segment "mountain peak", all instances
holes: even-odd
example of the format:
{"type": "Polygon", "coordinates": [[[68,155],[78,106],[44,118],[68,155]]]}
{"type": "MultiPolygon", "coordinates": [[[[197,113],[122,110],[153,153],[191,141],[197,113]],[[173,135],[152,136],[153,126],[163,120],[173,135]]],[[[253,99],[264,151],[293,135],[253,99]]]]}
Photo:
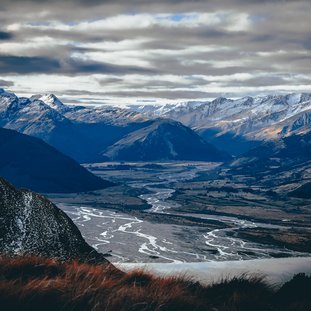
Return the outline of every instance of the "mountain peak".
{"type": "Polygon", "coordinates": [[[218,97],[211,102],[213,103],[221,103],[229,101],[233,101],[232,100],[224,97],[218,97]]]}
{"type": "Polygon", "coordinates": [[[38,99],[42,101],[46,104],[48,105],[52,108],[56,110],[57,110],[65,108],[65,105],[60,101],[56,95],[52,94],[45,94],[38,98],[38,99]]]}
{"type": "Polygon", "coordinates": [[[16,97],[16,95],[14,93],[7,91],[2,88],[0,88],[0,96],[11,96],[12,98],[12,96],[16,97]]]}
{"type": "Polygon", "coordinates": [[[8,92],[1,88],[0,89],[0,112],[4,112],[11,104],[17,100],[17,96],[13,93],[8,92]]]}
{"type": "Polygon", "coordinates": [[[48,106],[53,109],[61,112],[65,110],[66,110],[66,105],[64,105],[60,99],[55,95],[51,93],[52,94],[41,94],[32,96],[31,99],[32,101],[36,100],[40,100],[41,101],[48,106]]]}
{"type": "Polygon", "coordinates": [[[231,156],[221,151],[205,141],[197,134],[189,128],[181,124],[182,123],[167,119],[155,119],[147,126],[132,132],[111,146],[106,149],[103,155],[111,160],[134,161],[159,161],[176,160],[213,161],[219,162],[229,160],[231,156]]]}

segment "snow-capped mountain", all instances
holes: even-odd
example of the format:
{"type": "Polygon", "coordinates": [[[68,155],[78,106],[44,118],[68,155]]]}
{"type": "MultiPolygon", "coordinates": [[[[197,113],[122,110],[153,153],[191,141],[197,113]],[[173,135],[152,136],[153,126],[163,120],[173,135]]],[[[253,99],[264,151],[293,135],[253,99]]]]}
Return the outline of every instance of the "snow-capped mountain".
{"type": "Polygon", "coordinates": [[[21,131],[26,134],[33,135],[40,137],[52,132],[60,124],[65,125],[65,124],[69,125],[69,123],[64,116],[41,101],[36,99],[31,100],[24,98],[22,98],[17,101],[13,102],[6,110],[6,112],[1,120],[1,124],[8,128],[21,131]]]}
{"type": "Polygon", "coordinates": [[[13,256],[16,255],[25,255],[40,256],[65,260],[78,260],[83,262],[108,263],[102,254],[97,253],[93,248],[86,243],[78,229],[67,215],[44,197],[28,190],[19,190],[0,177],[0,254],[13,256]]]}
{"type": "Polygon", "coordinates": [[[232,122],[233,126],[237,126],[249,120],[258,121],[270,116],[270,122],[265,123],[274,123],[277,121],[282,121],[304,111],[311,109],[311,94],[303,94],[273,95],[254,97],[246,97],[234,100],[220,97],[212,101],[204,102],[192,102],[194,101],[176,104],[162,105],[130,106],[131,109],[149,116],[156,116],[167,117],[179,121],[192,128],[205,128],[211,123],[220,125],[232,122]]]}
{"type": "MultiPolygon", "coordinates": [[[[182,124],[165,119],[160,121],[155,118],[150,118],[130,109],[125,109],[101,106],[97,107],[68,106],[63,104],[55,95],[36,95],[29,98],[18,98],[13,94],[4,93],[2,100],[0,95],[0,99],[3,104],[3,110],[0,121],[0,126],[41,138],[56,148],[80,162],[98,162],[107,159],[105,151],[109,147],[109,155],[118,146],[122,144],[122,138],[126,142],[129,135],[136,137],[140,131],[147,133],[156,128],[152,135],[147,136],[145,141],[140,147],[136,144],[130,148],[134,156],[127,156],[134,160],[143,160],[138,151],[147,148],[146,142],[151,145],[145,158],[162,159],[185,159],[189,160],[208,159],[215,161],[221,161],[229,157],[206,142],[190,129],[183,126],[184,130],[180,130],[182,124]],[[154,133],[159,133],[160,128],[162,134],[158,136],[154,133]],[[151,150],[155,153],[151,156],[151,150]],[[163,128],[167,131],[165,134],[163,128]],[[191,151],[192,147],[195,151],[191,151]]],[[[109,160],[118,158],[114,156],[108,156],[109,160]]],[[[127,149],[123,144],[123,150],[127,149]]]]}
{"type": "MultiPolygon", "coordinates": [[[[10,104],[6,104],[1,114],[0,122],[0,126],[9,129],[15,130],[22,133],[43,139],[44,141],[77,160],[84,155],[83,151],[81,155],[81,144],[87,143],[87,141],[72,122],[68,119],[60,112],[52,108],[39,99],[33,98],[19,98],[12,94],[10,104]]],[[[6,93],[4,97],[0,93],[0,103],[7,102],[7,98],[6,93]]]]}
{"type": "Polygon", "coordinates": [[[127,109],[123,109],[116,107],[103,106],[93,107],[88,107],[78,106],[66,111],[64,116],[69,119],[76,122],[87,123],[103,123],[107,124],[124,126],[130,122],[141,121],[148,119],[147,117],[143,117],[139,114],[133,111],[127,109]]]}
{"type": "Polygon", "coordinates": [[[129,132],[145,125],[143,119],[135,118],[138,114],[131,111],[108,107],[99,107],[95,108],[83,107],[71,107],[64,104],[53,94],[47,95],[36,95],[29,98],[19,98],[14,94],[1,90],[0,95],[0,126],[6,128],[15,130],[25,134],[31,135],[42,139],[67,155],[75,159],[79,162],[89,162],[102,160],[100,154],[105,148],[113,143],[129,132]]]}
{"type": "Polygon", "coordinates": [[[202,136],[215,144],[219,147],[222,146],[228,151],[233,152],[235,148],[238,154],[254,146],[253,142],[258,141],[275,138],[279,136],[290,135],[310,127],[311,101],[311,94],[303,94],[273,95],[254,97],[246,97],[234,100],[221,97],[209,102],[191,102],[174,105],[166,105],[158,107],[154,106],[142,107],[131,108],[150,117],[157,117],[159,116],[179,121],[197,131],[202,136]]]}
{"type": "Polygon", "coordinates": [[[62,113],[67,111],[71,109],[70,108],[62,103],[54,94],[46,94],[42,95],[35,95],[30,98],[31,102],[32,101],[38,100],[41,101],[53,109],[62,113]]]}
{"type": "Polygon", "coordinates": [[[170,112],[174,110],[177,111],[184,111],[197,108],[198,107],[205,103],[206,102],[196,101],[188,101],[190,102],[185,102],[174,104],[175,103],[163,104],[165,105],[157,104],[150,104],[150,103],[143,105],[127,105],[127,108],[138,113],[152,117],[152,116],[156,116],[161,117],[170,112]]]}
{"type": "Polygon", "coordinates": [[[99,123],[124,125],[130,122],[137,121],[142,121],[146,120],[146,117],[141,117],[141,115],[130,110],[106,106],[91,107],[77,106],[68,106],[61,102],[54,94],[34,95],[29,98],[19,98],[13,93],[6,92],[2,89],[0,89],[0,103],[1,123],[8,122],[14,124],[18,123],[15,127],[23,127],[23,121],[27,124],[35,123],[38,124],[42,121],[48,128],[57,126],[53,123],[62,122],[66,122],[70,121],[84,123],[99,123]]]}
{"type": "Polygon", "coordinates": [[[18,99],[16,95],[12,93],[8,92],[7,92],[3,89],[0,88],[0,115],[2,118],[2,114],[5,113],[9,106],[13,104],[15,101],[15,103],[18,102],[18,99]]]}

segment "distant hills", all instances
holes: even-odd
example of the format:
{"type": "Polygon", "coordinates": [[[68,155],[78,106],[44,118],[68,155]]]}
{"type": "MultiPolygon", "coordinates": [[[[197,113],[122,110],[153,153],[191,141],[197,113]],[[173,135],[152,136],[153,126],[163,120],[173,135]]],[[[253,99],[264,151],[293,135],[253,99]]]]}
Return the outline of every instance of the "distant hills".
{"type": "Polygon", "coordinates": [[[19,255],[36,256],[54,258],[61,260],[77,260],[82,262],[97,263],[109,263],[102,254],[97,253],[93,248],[86,243],[78,229],[69,217],[62,211],[44,197],[29,190],[19,190],[9,183],[0,177],[0,255],[15,256],[19,255]]]}
{"type": "Polygon", "coordinates": [[[17,186],[31,189],[40,192],[77,192],[94,190],[104,188],[113,184],[94,175],[75,161],[67,156],[58,151],[40,139],[19,133],[15,131],[0,128],[0,176],[4,177],[17,186]]]}
{"type": "Polygon", "coordinates": [[[147,104],[139,106],[133,105],[123,108],[102,106],[90,107],[64,105],[54,94],[40,95],[35,95],[29,98],[18,98],[15,94],[0,90],[0,126],[18,131],[22,133],[38,137],[79,162],[97,162],[114,159],[120,159],[137,161],[145,159],[160,160],[164,159],[222,161],[228,159],[220,149],[234,156],[239,156],[258,146],[263,142],[309,132],[311,121],[311,94],[304,93],[298,94],[260,96],[256,97],[246,97],[234,100],[220,97],[212,101],[161,105],[147,104]],[[200,139],[191,132],[201,135],[200,139]],[[157,135],[161,132],[165,131],[165,135],[157,135]],[[183,150],[179,148],[183,140],[183,150]],[[184,127],[182,131],[180,122],[184,127]]]}
{"type": "Polygon", "coordinates": [[[309,132],[293,135],[264,142],[260,145],[228,163],[222,166],[226,174],[250,177],[249,182],[255,184],[263,184],[269,189],[273,188],[278,189],[281,193],[300,198],[311,198],[311,129],[309,132]]]}
{"type": "Polygon", "coordinates": [[[0,90],[0,126],[40,138],[57,149],[79,162],[98,162],[113,159],[130,159],[134,161],[146,159],[161,160],[165,159],[222,161],[231,157],[207,143],[189,128],[182,127],[180,123],[165,119],[160,120],[146,117],[127,109],[100,106],[98,107],[66,106],[54,95],[36,95],[29,98],[18,98],[15,94],[0,90]],[[143,144],[141,137],[148,132],[148,138],[143,144]],[[156,133],[165,130],[165,135],[157,135],[156,133]],[[127,144],[135,141],[134,147],[127,144]],[[153,148],[147,142],[156,144],[153,148]]]}

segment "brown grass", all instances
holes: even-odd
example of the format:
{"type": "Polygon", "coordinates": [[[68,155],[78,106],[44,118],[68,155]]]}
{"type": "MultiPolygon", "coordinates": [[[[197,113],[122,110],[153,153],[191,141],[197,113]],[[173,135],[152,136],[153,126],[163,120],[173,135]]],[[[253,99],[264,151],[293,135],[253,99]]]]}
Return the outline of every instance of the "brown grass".
{"type": "MultiPolygon", "coordinates": [[[[119,311],[176,310],[181,311],[185,310],[197,311],[201,310],[228,311],[243,310],[247,311],[282,310],[308,310],[311,305],[309,295],[303,296],[299,290],[300,298],[290,300],[288,291],[292,292],[291,283],[277,291],[270,287],[260,278],[243,276],[207,286],[186,278],[176,277],[158,277],[140,270],[124,273],[119,271],[111,265],[96,265],[82,264],[77,262],[63,263],[50,259],[27,257],[17,258],[0,258],[0,310],[94,310],[119,311]],[[284,294],[287,298],[286,305],[282,304],[284,294]]],[[[303,287],[310,285],[311,278],[301,276],[303,287]]],[[[296,279],[295,288],[299,287],[301,282],[296,279]]]]}

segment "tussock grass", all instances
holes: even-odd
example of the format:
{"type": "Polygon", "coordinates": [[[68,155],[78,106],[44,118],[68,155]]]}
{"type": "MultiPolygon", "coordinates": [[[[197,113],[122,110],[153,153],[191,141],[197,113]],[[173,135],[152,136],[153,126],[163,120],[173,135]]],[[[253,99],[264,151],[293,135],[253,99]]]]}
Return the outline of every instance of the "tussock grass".
{"type": "Polygon", "coordinates": [[[225,279],[219,282],[204,286],[186,277],[161,277],[139,270],[123,273],[111,265],[93,265],[74,262],[61,262],[51,259],[28,257],[19,257],[13,258],[1,257],[0,262],[0,310],[73,310],[140,311],[159,310],[198,311],[202,310],[219,311],[235,311],[296,310],[311,310],[311,298],[309,292],[311,285],[311,278],[304,275],[299,275],[278,289],[267,285],[261,277],[243,275],[232,279],[225,279]]]}

